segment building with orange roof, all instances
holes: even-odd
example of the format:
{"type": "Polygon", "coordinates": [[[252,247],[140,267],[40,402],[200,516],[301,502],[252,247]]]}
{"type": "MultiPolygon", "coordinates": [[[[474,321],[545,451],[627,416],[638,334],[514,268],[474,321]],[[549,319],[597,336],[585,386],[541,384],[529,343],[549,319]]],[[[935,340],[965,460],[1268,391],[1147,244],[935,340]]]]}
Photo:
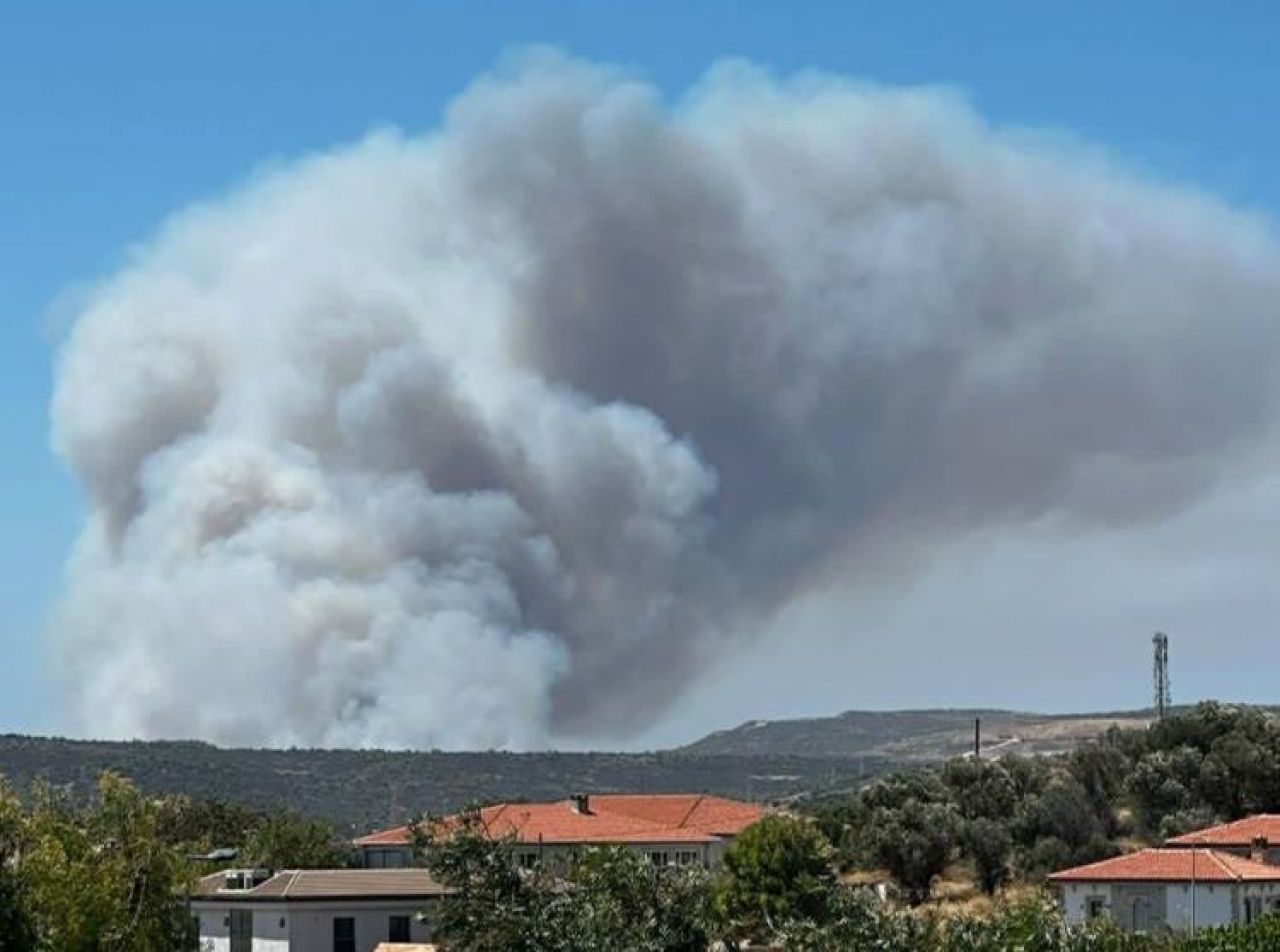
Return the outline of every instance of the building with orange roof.
{"type": "MultiPolygon", "coordinates": [[[[646,795],[602,794],[580,795],[549,803],[499,803],[482,808],[476,817],[487,835],[515,842],[517,862],[527,866],[577,848],[600,846],[622,846],[645,853],[655,865],[717,865],[728,843],[767,812],[762,806],[709,795],[671,794],[646,795]]],[[[371,868],[405,866],[411,864],[411,830],[406,825],[369,834],[354,841],[364,866],[371,868]]],[[[459,816],[446,818],[445,823],[461,822],[459,816]]]]}
{"type": "Polygon", "coordinates": [[[1258,814],[1238,820],[1218,825],[1172,838],[1165,842],[1166,847],[1205,847],[1280,865],[1280,814],[1258,814]]]}
{"type": "Polygon", "coordinates": [[[1076,925],[1092,918],[1108,917],[1122,930],[1152,933],[1193,930],[1199,928],[1249,922],[1268,912],[1280,911],[1280,867],[1231,852],[1198,846],[1168,846],[1140,851],[1054,873],[1048,879],[1060,891],[1066,921],[1076,925]]]}

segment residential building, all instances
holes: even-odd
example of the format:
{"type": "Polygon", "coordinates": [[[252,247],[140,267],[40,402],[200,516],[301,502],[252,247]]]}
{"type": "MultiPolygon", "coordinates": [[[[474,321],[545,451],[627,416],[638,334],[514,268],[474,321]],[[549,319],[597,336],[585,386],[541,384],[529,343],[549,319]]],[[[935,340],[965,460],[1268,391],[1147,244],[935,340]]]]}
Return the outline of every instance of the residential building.
{"type": "Polygon", "coordinates": [[[1169,839],[1164,845],[1168,847],[1200,847],[1218,850],[1280,866],[1280,814],[1258,814],[1235,821],[1215,826],[1169,839]]]}
{"type": "MultiPolygon", "coordinates": [[[[528,866],[578,848],[594,846],[622,846],[644,853],[655,865],[718,865],[727,845],[739,834],[766,814],[759,805],[706,795],[669,794],[661,795],[580,795],[550,803],[499,803],[479,810],[479,821],[487,834],[495,838],[511,837],[515,841],[517,862],[528,866]]],[[[411,833],[409,827],[398,827],[359,838],[354,842],[366,868],[401,867],[411,864],[411,833]]],[[[446,824],[461,822],[459,815],[445,819],[446,824]]]]}
{"type": "Polygon", "coordinates": [[[1254,921],[1263,914],[1280,910],[1280,867],[1218,849],[1180,846],[1144,850],[1054,873],[1049,879],[1060,891],[1067,923],[1079,924],[1096,917],[1108,917],[1122,930],[1155,934],[1254,921]]]}
{"type": "Polygon", "coordinates": [[[446,891],[423,869],[365,869],[357,870],[229,870],[201,878],[192,893],[191,912],[197,918],[201,952],[372,952],[382,943],[424,943],[431,938],[433,914],[446,891]]]}

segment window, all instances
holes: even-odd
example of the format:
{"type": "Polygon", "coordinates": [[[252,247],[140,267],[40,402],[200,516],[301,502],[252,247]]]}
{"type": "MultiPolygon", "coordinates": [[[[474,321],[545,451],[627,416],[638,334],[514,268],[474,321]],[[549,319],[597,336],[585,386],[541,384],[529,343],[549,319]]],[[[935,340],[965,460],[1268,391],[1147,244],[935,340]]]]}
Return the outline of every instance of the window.
{"type": "Polygon", "coordinates": [[[404,850],[396,849],[372,849],[365,852],[365,867],[370,868],[402,868],[408,866],[408,856],[404,850]]]}
{"type": "Polygon", "coordinates": [[[1131,913],[1132,929],[1136,932],[1145,933],[1151,930],[1154,920],[1152,904],[1151,900],[1145,896],[1136,898],[1132,902],[1131,913]]]}
{"type": "Polygon", "coordinates": [[[693,851],[679,851],[676,855],[676,863],[680,866],[691,866],[697,864],[699,860],[698,853],[693,851]]]}
{"type": "Polygon", "coordinates": [[[230,952],[252,952],[253,932],[253,914],[251,910],[233,909],[230,914],[229,933],[230,952]]]}
{"type": "Polygon", "coordinates": [[[1105,898],[1101,896],[1089,896],[1086,900],[1086,915],[1088,919],[1096,919],[1104,914],[1106,906],[1105,898]]]}
{"type": "Polygon", "coordinates": [[[539,857],[537,852],[522,851],[517,853],[516,860],[519,868],[527,870],[532,869],[538,864],[539,857]]]}
{"type": "Polygon", "coordinates": [[[1258,896],[1246,896],[1244,902],[1244,921],[1246,924],[1251,923],[1262,917],[1263,911],[1262,898],[1258,896]]]}
{"type": "Polygon", "coordinates": [[[333,952],[356,952],[355,921],[353,917],[336,917],[333,921],[333,952]]]}
{"type": "Polygon", "coordinates": [[[666,851],[650,851],[648,855],[651,863],[655,866],[662,867],[670,865],[671,859],[671,854],[666,851]]]}
{"type": "Polygon", "coordinates": [[[406,915],[394,915],[389,917],[388,941],[393,942],[407,943],[410,942],[410,916],[406,915]]]}

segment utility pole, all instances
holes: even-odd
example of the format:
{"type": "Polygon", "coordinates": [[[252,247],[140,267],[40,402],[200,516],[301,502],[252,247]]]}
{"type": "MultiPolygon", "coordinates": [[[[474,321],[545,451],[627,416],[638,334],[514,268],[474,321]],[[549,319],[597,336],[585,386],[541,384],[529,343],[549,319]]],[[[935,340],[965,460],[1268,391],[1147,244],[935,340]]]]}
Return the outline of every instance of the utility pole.
{"type": "Polygon", "coordinates": [[[1158,631],[1153,638],[1153,673],[1154,707],[1157,719],[1164,720],[1172,705],[1172,701],[1169,672],[1168,636],[1158,631]]]}
{"type": "Polygon", "coordinates": [[[1191,850],[1191,933],[1194,938],[1197,926],[1197,917],[1196,894],[1197,889],[1196,880],[1196,855],[1198,851],[1198,847],[1193,843],[1191,850]]]}
{"type": "Polygon", "coordinates": [[[975,718],[974,725],[974,740],[973,755],[976,760],[981,758],[981,718],[975,718]]]}

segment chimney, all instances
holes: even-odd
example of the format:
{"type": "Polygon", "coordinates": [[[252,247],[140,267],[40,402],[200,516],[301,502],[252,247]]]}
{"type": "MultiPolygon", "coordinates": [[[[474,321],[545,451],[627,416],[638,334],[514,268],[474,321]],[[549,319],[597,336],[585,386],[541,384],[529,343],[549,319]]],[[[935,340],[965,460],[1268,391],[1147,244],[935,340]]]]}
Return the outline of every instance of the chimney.
{"type": "Polygon", "coordinates": [[[570,797],[572,808],[576,814],[589,815],[591,814],[590,806],[589,795],[584,793],[575,794],[570,797]]]}
{"type": "Polygon", "coordinates": [[[1251,841],[1250,848],[1250,859],[1259,862],[1267,862],[1267,855],[1269,844],[1268,840],[1266,836],[1258,836],[1251,841]]]}

